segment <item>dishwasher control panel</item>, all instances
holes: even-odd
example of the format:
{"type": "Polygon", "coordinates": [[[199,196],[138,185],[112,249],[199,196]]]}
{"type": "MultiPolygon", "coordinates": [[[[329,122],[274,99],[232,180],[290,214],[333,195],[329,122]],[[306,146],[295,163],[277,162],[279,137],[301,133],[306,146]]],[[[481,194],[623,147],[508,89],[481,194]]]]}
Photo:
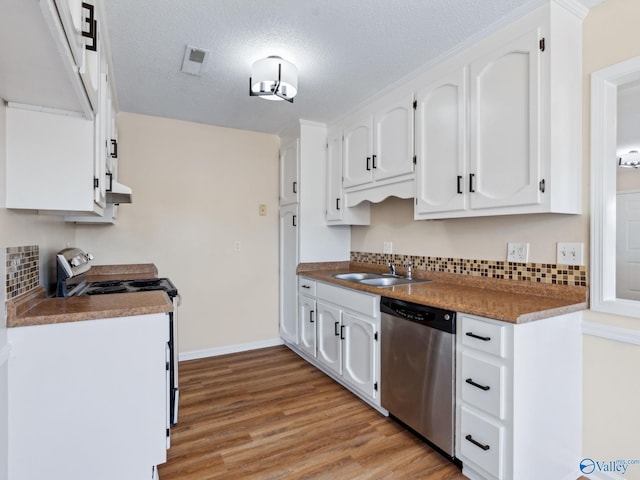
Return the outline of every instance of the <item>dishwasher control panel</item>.
{"type": "Polygon", "coordinates": [[[455,333],[455,323],[456,313],[451,311],[436,308],[395,299],[383,297],[380,303],[381,312],[408,320],[414,322],[424,324],[429,327],[451,333],[455,333]]]}

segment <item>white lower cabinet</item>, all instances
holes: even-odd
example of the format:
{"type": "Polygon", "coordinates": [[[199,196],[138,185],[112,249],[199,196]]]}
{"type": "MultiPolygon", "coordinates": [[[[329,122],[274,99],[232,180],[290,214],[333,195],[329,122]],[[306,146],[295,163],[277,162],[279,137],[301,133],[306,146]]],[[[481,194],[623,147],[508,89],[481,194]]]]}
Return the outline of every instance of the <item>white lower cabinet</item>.
{"type": "Polygon", "coordinates": [[[581,349],[580,314],[576,313],[520,324],[512,324],[459,313],[457,334],[456,455],[463,463],[463,472],[469,479],[500,480],[514,479],[531,480],[542,478],[574,479],[580,476],[579,467],[581,448],[581,410],[575,406],[581,404],[581,349]]]}
{"type": "Polygon", "coordinates": [[[300,277],[299,286],[312,284],[315,286],[304,291],[300,290],[299,305],[299,324],[301,328],[301,341],[297,347],[307,359],[369,403],[380,409],[379,390],[380,355],[379,350],[379,327],[380,319],[379,306],[380,296],[365,293],[300,277]],[[315,290],[315,299],[308,295],[311,290],[315,290]]]}

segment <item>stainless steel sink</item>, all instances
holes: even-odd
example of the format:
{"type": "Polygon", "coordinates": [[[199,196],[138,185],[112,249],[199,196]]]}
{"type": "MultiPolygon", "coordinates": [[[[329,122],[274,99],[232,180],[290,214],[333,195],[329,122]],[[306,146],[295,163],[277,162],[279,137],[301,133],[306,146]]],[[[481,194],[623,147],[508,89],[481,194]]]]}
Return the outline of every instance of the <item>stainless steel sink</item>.
{"type": "Polygon", "coordinates": [[[364,272],[350,272],[348,273],[336,274],[332,276],[337,279],[359,283],[365,285],[380,287],[391,287],[391,286],[430,282],[430,280],[420,279],[410,279],[400,276],[388,274],[384,274],[364,272]]]}

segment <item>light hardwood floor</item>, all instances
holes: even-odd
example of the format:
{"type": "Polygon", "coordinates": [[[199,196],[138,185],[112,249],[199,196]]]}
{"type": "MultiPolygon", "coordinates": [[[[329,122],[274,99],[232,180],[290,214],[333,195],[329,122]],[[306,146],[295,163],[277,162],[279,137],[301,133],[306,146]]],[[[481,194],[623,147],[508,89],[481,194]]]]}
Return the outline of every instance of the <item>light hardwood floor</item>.
{"type": "Polygon", "coordinates": [[[276,479],[353,480],[453,480],[465,478],[458,468],[395,422],[383,416],[284,346],[282,346],[180,363],[180,402],[179,423],[171,431],[172,446],[168,452],[168,461],[159,468],[160,480],[272,480],[276,479]]]}

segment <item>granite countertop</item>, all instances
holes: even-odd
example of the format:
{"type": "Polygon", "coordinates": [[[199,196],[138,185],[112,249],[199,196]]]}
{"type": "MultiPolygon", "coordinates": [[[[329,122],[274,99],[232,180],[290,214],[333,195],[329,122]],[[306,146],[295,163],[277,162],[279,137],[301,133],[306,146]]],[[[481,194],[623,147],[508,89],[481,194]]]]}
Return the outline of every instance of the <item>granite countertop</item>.
{"type": "MultiPolygon", "coordinates": [[[[337,279],[332,276],[338,273],[353,272],[369,272],[388,273],[388,269],[382,266],[352,262],[334,262],[336,263],[302,264],[298,267],[298,274],[316,280],[343,286],[378,295],[449,310],[481,316],[518,324],[588,309],[588,287],[554,285],[522,281],[494,279],[420,270],[413,270],[413,278],[428,279],[432,282],[380,288],[337,279]]],[[[400,267],[398,273],[404,274],[400,267]]]]}
{"type": "MultiPolygon", "coordinates": [[[[54,298],[47,298],[44,287],[39,286],[26,293],[7,302],[7,327],[18,327],[70,322],[129,316],[171,312],[174,308],[166,292],[156,291],[90,296],[54,298]]],[[[115,279],[127,279],[152,278],[157,276],[157,270],[153,264],[134,264],[128,265],[97,266],[91,269],[91,275],[86,280],[97,281],[115,279]]]]}

